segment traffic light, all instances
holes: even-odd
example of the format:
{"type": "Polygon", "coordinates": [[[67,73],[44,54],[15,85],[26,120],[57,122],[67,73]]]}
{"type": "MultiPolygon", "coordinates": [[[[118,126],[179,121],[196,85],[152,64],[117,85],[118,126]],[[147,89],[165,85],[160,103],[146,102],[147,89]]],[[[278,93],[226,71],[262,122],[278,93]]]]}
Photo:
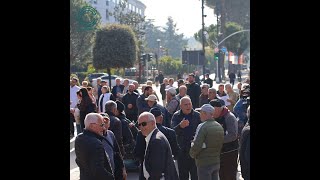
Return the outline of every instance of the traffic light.
{"type": "Polygon", "coordinates": [[[151,55],[153,54],[147,54],[148,56],[147,60],[148,58],[148,62],[151,61],[152,61],[153,56],[151,55]]]}
{"type": "Polygon", "coordinates": [[[146,63],[146,54],[142,54],[141,58],[140,58],[142,66],[143,65],[147,64],[146,63]]]}
{"type": "Polygon", "coordinates": [[[214,53],[214,60],[218,61],[219,59],[219,54],[221,53],[218,52],[216,53],[214,53]]]}

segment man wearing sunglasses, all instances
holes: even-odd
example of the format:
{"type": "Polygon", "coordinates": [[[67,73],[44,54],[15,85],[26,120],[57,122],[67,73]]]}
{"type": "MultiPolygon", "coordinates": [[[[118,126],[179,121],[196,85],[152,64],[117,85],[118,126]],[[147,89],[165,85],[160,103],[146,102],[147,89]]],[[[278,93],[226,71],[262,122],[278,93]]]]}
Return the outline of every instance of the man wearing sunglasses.
{"type": "Polygon", "coordinates": [[[100,114],[96,113],[90,113],[86,115],[84,122],[85,127],[82,133],[77,136],[75,140],[75,146],[76,162],[80,170],[80,179],[104,179],[113,180],[115,179],[113,173],[110,163],[110,160],[106,153],[102,143],[103,135],[105,128],[104,118],[100,114]]]}
{"type": "Polygon", "coordinates": [[[154,115],[149,112],[143,112],[138,119],[138,126],[141,131],[142,135],[146,136],[145,139],[146,145],[144,157],[144,161],[142,163],[142,167],[140,171],[139,179],[142,180],[160,179],[173,180],[179,180],[179,179],[174,163],[172,156],[172,152],[168,141],[164,134],[156,127],[156,121],[154,115]]]}

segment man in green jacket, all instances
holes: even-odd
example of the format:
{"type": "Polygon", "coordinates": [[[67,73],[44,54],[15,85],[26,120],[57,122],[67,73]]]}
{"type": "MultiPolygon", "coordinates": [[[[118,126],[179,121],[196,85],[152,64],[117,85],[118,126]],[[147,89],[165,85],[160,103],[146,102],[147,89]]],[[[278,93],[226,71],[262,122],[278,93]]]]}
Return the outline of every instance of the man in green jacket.
{"type": "Polygon", "coordinates": [[[204,104],[200,109],[199,107],[200,112],[200,116],[202,123],[198,125],[194,139],[191,145],[190,156],[195,159],[196,164],[197,168],[198,178],[200,180],[219,180],[220,158],[220,154],[223,143],[224,137],[224,131],[222,126],[212,118],[214,110],[212,106],[208,104],[204,104]]]}

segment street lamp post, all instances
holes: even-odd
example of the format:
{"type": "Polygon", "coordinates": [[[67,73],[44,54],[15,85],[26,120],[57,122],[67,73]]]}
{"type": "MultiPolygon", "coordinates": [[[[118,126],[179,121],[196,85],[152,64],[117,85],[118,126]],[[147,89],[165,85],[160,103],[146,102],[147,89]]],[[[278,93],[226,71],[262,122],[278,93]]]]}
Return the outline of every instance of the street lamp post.
{"type": "Polygon", "coordinates": [[[204,17],[206,17],[206,15],[204,15],[204,0],[202,0],[202,51],[204,60],[203,63],[203,79],[205,76],[205,39],[204,30],[205,32],[204,23],[204,17]]]}
{"type": "Polygon", "coordinates": [[[158,54],[156,60],[156,66],[159,72],[158,59],[160,59],[160,44],[161,40],[159,39],[157,39],[158,45],[158,54]]]}

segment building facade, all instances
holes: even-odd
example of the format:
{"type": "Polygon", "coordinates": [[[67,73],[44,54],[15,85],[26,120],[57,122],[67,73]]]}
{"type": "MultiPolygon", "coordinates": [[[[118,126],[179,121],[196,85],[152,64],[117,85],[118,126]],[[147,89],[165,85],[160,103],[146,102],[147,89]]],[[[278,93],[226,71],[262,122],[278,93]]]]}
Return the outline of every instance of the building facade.
{"type": "MultiPolygon", "coordinates": [[[[113,12],[115,7],[120,5],[118,4],[121,2],[126,2],[123,0],[85,0],[100,13],[101,17],[101,21],[102,25],[108,24],[111,23],[117,23],[117,20],[112,16],[109,14],[113,12]]],[[[135,12],[141,15],[142,16],[144,16],[146,7],[141,1],[137,0],[128,0],[124,12],[135,12]]]]}

